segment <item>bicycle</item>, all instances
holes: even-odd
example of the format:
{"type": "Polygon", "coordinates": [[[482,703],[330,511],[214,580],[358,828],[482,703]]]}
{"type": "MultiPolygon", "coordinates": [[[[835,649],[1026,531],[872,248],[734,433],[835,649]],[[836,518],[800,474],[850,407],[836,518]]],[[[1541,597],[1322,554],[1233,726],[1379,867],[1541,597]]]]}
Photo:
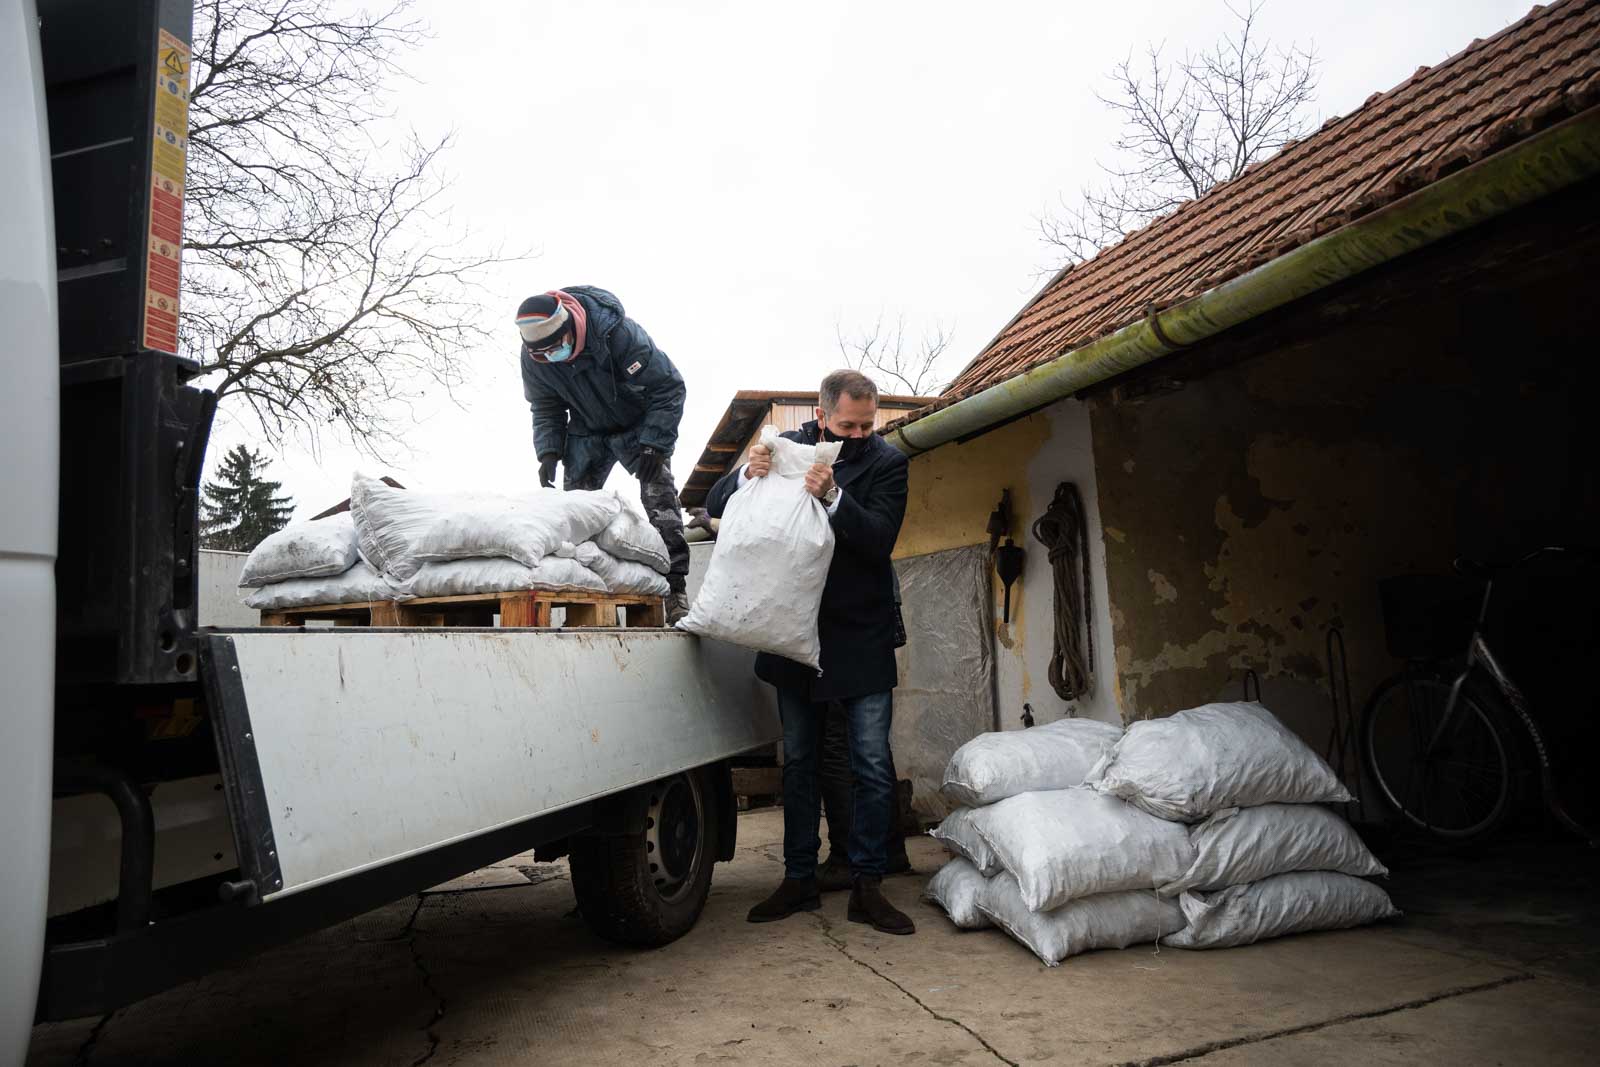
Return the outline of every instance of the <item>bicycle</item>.
{"type": "Polygon", "coordinates": [[[1458,578],[1411,575],[1381,583],[1389,651],[1409,661],[1404,669],[1378,686],[1363,711],[1360,750],[1365,770],[1391,808],[1406,821],[1431,834],[1461,843],[1488,836],[1514,812],[1528,776],[1528,757],[1517,727],[1526,732],[1538,765],[1543,800],[1558,822],[1596,846],[1600,839],[1568,812],[1560,797],[1549,750],[1525,696],[1490,647],[1484,633],[1497,575],[1546,555],[1563,555],[1577,551],[1552,545],[1530,553],[1509,566],[1459,559],[1454,563],[1458,578]],[[1451,678],[1443,664],[1457,649],[1475,598],[1477,611],[1467,638],[1465,667],[1451,678]],[[1473,583],[1482,581],[1481,596],[1473,583]]]}

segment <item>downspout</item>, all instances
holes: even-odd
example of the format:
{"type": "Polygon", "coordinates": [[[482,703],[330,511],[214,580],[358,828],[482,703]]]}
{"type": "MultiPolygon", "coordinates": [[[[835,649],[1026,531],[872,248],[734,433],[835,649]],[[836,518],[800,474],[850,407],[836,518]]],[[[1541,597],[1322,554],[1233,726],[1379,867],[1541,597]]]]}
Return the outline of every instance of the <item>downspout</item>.
{"type": "Polygon", "coordinates": [[[885,434],[889,443],[911,456],[980,432],[1185,347],[1191,346],[1262,314],[1594,176],[1600,173],[1600,109],[1590,109],[1542,132],[1195,297],[1064,354],[1051,361],[885,434]]]}

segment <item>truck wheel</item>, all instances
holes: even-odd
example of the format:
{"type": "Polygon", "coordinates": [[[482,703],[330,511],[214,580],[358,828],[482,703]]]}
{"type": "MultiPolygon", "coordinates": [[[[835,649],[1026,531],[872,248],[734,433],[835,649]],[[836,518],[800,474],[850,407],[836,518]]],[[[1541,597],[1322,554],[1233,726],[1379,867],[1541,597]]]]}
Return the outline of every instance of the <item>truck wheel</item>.
{"type": "Polygon", "coordinates": [[[588,836],[574,840],[570,860],[573,885],[580,913],[594,933],[615,943],[643,948],[664,945],[683,935],[694,925],[707,899],[717,850],[715,798],[704,771],[697,769],[648,785],[643,830],[636,833],[588,836]]]}

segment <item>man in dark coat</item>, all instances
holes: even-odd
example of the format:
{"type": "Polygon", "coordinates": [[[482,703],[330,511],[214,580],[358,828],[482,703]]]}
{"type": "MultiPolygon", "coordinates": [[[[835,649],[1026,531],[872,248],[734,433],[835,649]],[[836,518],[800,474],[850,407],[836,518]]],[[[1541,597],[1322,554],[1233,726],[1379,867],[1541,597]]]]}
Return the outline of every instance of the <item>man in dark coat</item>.
{"type": "Polygon", "coordinates": [[[667,357],[636,322],[626,316],[618,298],[602,288],[575,286],[528,298],[518,309],[517,324],[522,340],[520,363],[525,397],[530,405],[541,486],[553,487],[558,460],[564,467],[564,490],[600,490],[617,462],[640,481],[641,499],[654,527],[660,532],[670,557],[667,621],[669,626],[687,613],[685,584],[690,559],[670,464],[686,397],[685,381],[667,357]]]}
{"type": "MultiPolygon", "coordinates": [[[[776,687],[784,732],[784,880],[774,894],[749,912],[751,922],[769,921],[821,906],[816,874],[820,843],[818,765],[829,701],[838,701],[848,722],[848,742],[854,782],[848,850],[853,880],[848,917],[890,933],[912,934],[913,922],[886,900],[881,891],[894,806],[894,782],[889,749],[893,689],[897,681],[894,582],[891,558],[903,518],[907,493],[907,458],[875,433],[878,394],[871,380],[853,371],[837,371],[822,381],[816,420],[783,436],[810,445],[826,439],[843,442],[834,466],[817,465],[806,475],[805,486],[828,511],[836,543],[818,614],[821,674],[799,663],[765,653],[756,658],[757,676],[776,687]]],[[[733,494],[751,479],[769,475],[771,458],[766,449],[756,446],[745,465],[720,479],[706,502],[710,515],[720,517],[733,494]]]]}

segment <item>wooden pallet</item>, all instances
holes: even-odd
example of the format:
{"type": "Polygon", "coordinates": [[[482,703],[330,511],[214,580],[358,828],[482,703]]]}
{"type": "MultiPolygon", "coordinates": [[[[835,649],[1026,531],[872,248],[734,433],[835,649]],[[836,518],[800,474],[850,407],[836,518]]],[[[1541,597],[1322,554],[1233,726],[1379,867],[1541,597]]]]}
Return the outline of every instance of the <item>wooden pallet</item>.
{"type": "Polygon", "coordinates": [[[564,609],[566,627],[607,627],[620,625],[618,609],[625,609],[627,627],[662,627],[665,621],[664,604],[662,598],[537,590],[420,598],[401,602],[391,600],[309,606],[261,612],[262,626],[298,626],[310,621],[329,621],[340,626],[405,627],[426,626],[490,626],[498,613],[501,627],[550,627],[553,609],[564,609]]]}

